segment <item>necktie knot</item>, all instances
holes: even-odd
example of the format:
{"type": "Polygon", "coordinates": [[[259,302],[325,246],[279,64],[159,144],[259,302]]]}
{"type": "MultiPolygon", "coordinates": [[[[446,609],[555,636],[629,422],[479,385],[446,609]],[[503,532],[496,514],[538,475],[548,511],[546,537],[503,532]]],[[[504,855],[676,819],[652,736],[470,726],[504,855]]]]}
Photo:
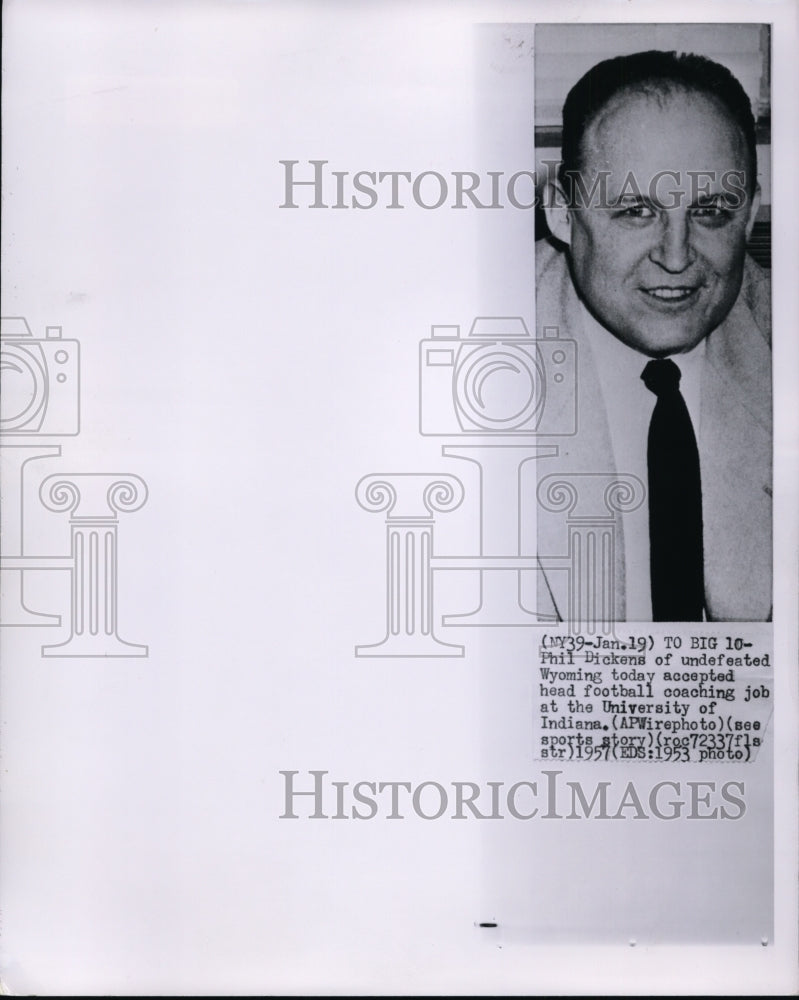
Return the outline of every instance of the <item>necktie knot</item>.
{"type": "Polygon", "coordinates": [[[641,376],[647,388],[659,398],[663,395],[678,391],[681,377],[681,372],[678,366],[669,358],[663,359],[651,360],[646,366],[641,376]]]}

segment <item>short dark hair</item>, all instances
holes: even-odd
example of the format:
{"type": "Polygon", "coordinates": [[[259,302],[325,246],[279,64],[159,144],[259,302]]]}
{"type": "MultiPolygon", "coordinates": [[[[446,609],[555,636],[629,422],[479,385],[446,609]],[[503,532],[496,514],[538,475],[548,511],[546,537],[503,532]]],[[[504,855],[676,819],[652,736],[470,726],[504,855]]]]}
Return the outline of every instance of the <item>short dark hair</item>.
{"type": "Polygon", "coordinates": [[[586,131],[599,113],[615,96],[622,94],[646,94],[662,97],[681,92],[701,93],[715,99],[726,111],[742,132],[749,160],[750,174],[747,178],[747,190],[752,195],[756,185],[757,163],[755,122],[750,101],[740,82],[726,67],[704,56],[693,54],[678,54],[673,51],[650,50],[608,59],[592,67],[569,91],[563,109],[562,160],[559,170],[559,180],[570,200],[571,196],[571,177],[582,169],[582,144],[586,131]]]}

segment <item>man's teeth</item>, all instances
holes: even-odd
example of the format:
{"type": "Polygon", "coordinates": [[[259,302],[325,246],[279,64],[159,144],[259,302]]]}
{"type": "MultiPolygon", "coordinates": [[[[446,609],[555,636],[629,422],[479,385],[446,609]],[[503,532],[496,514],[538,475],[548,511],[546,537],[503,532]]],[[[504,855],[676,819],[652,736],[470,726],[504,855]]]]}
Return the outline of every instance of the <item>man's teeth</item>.
{"type": "Polygon", "coordinates": [[[674,288],[664,287],[645,289],[649,295],[662,300],[678,300],[686,298],[693,293],[694,288],[690,287],[682,287],[674,288]]]}

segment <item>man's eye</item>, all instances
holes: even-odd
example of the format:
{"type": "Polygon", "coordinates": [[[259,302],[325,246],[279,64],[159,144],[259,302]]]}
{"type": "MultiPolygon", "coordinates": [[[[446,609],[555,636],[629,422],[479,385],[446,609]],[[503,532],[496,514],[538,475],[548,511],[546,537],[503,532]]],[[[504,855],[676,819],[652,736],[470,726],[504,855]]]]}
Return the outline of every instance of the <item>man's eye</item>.
{"type": "Polygon", "coordinates": [[[619,209],[614,213],[614,217],[622,219],[639,220],[643,220],[650,219],[655,217],[655,213],[651,207],[641,204],[637,204],[624,207],[619,209]]]}
{"type": "Polygon", "coordinates": [[[692,209],[691,214],[693,218],[701,222],[719,223],[725,221],[730,218],[730,212],[726,209],[718,205],[714,205],[698,206],[692,209]]]}

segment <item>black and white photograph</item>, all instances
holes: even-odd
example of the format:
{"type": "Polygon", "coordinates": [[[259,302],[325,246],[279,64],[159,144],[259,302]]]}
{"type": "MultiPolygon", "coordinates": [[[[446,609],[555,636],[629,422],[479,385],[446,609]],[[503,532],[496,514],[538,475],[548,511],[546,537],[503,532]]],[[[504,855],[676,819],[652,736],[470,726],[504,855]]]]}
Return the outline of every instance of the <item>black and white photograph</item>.
{"type": "MultiPolygon", "coordinates": [[[[770,262],[771,189],[770,94],[770,29],[768,25],[579,25],[539,25],[536,32],[536,153],[549,170],[542,193],[541,239],[536,242],[536,309],[538,330],[555,330],[576,343],[578,424],[563,444],[555,471],[567,477],[615,473],[628,496],[616,512],[618,519],[605,556],[598,551],[594,599],[599,617],[631,621],[769,621],[772,615],[771,463],[772,437],[770,262]]],[[[539,554],[557,550],[557,529],[544,501],[539,511],[539,554]]],[[[577,595],[557,595],[547,576],[555,613],[565,618],[577,595]]]]}

